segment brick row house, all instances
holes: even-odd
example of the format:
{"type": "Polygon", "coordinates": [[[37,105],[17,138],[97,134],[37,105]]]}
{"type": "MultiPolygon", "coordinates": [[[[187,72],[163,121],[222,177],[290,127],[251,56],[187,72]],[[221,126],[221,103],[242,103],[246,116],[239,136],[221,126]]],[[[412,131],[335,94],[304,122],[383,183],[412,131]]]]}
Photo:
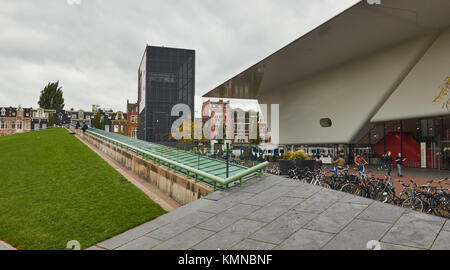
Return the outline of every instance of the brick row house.
{"type": "Polygon", "coordinates": [[[137,138],[138,120],[138,103],[130,103],[127,99],[127,121],[128,123],[127,136],[134,138],[137,138]]]}
{"type": "Polygon", "coordinates": [[[20,106],[18,107],[0,107],[0,136],[8,135],[17,133],[28,132],[34,130],[44,129],[48,127],[49,115],[54,113],[54,110],[37,109],[29,108],[23,108],[20,106]]]}
{"type": "Polygon", "coordinates": [[[120,134],[135,138],[137,137],[138,115],[138,103],[130,103],[127,99],[127,112],[100,109],[100,105],[93,105],[92,111],[76,110],[72,109],[68,110],[50,110],[39,108],[38,109],[17,107],[0,107],[0,136],[43,129],[49,127],[50,115],[53,115],[53,125],[60,126],[71,124],[75,125],[78,123],[81,127],[85,124],[89,127],[93,127],[93,121],[98,111],[100,115],[104,130],[106,131],[120,134]]]}

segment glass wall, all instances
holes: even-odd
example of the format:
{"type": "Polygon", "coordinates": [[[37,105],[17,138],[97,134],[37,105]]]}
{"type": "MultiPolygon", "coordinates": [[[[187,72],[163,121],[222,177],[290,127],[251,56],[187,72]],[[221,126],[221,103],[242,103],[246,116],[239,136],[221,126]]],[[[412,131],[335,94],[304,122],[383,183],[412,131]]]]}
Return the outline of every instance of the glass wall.
{"type": "Polygon", "coordinates": [[[356,153],[360,153],[373,165],[380,165],[380,158],[384,153],[391,152],[394,157],[400,153],[407,158],[405,166],[419,168],[450,169],[450,116],[449,116],[421,119],[413,119],[384,122],[374,124],[370,131],[359,140],[357,144],[349,146],[350,152],[350,161],[356,153]]]}

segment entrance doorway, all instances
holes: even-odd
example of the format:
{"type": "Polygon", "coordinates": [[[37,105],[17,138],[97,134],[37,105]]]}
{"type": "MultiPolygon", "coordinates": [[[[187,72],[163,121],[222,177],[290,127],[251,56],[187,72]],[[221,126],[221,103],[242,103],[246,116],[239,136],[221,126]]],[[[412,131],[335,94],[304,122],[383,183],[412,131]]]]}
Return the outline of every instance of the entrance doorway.
{"type": "Polygon", "coordinates": [[[450,141],[444,141],[440,143],[440,168],[443,170],[450,170],[450,141]]]}

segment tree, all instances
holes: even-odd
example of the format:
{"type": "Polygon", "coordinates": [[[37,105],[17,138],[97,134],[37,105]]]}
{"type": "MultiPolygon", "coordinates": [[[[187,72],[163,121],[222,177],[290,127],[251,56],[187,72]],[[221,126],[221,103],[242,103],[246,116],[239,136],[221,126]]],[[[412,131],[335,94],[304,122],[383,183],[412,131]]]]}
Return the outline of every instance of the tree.
{"type": "Polygon", "coordinates": [[[101,116],[100,112],[97,112],[95,116],[94,115],[93,124],[94,128],[101,129],[102,129],[103,124],[102,126],[101,116]]]}
{"type": "Polygon", "coordinates": [[[53,113],[49,113],[49,117],[48,124],[49,127],[53,127],[54,125],[54,115],[53,113]]]}
{"type": "Polygon", "coordinates": [[[63,93],[62,89],[59,85],[59,81],[53,83],[49,83],[40,93],[40,97],[38,103],[41,108],[55,110],[59,109],[63,109],[65,104],[64,103],[63,93]]]}
{"type": "Polygon", "coordinates": [[[450,76],[448,77],[447,77],[444,83],[440,88],[441,90],[439,94],[433,101],[434,103],[438,102],[442,103],[442,108],[444,109],[445,107],[448,111],[449,110],[450,102],[450,97],[447,97],[448,94],[450,90],[450,76]]]}

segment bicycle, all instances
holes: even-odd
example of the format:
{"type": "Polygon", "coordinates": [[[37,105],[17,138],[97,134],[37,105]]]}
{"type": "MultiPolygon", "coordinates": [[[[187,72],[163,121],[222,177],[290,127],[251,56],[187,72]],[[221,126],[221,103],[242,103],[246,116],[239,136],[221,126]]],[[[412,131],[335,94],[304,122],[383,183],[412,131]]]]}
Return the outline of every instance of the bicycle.
{"type": "MultiPolygon", "coordinates": [[[[414,181],[410,180],[410,181],[412,185],[411,192],[411,196],[404,200],[402,204],[402,207],[422,212],[424,208],[424,204],[420,197],[422,194],[421,192],[417,190],[418,186],[414,181]]],[[[401,183],[406,187],[410,187],[410,185],[409,184],[401,183]]]]}

